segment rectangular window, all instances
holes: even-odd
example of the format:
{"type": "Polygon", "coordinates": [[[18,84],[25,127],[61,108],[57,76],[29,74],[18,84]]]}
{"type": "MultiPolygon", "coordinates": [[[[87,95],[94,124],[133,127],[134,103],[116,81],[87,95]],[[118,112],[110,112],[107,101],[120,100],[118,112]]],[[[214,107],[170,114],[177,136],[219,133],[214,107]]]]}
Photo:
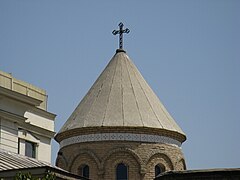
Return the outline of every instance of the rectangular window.
{"type": "Polygon", "coordinates": [[[36,143],[31,142],[29,141],[25,141],[25,155],[29,157],[36,158],[36,143]]]}
{"type": "Polygon", "coordinates": [[[20,138],[18,138],[18,154],[20,154],[20,138]]]}

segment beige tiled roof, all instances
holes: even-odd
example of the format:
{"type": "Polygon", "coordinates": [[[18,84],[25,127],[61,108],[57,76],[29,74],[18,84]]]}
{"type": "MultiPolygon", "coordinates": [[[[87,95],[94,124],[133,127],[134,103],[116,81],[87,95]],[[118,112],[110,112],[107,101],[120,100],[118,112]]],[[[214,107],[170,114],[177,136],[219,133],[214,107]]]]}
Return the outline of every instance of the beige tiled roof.
{"type": "Polygon", "coordinates": [[[59,133],[76,128],[89,127],[144,127],[165,129],[177,132],[184,135],[184,133],[167,111],[151,88],[144,79],[136,67],[124,51],[120,51],[115,54],[107,66],[96,81],[69,118],[62,128],[59,133]]]}
{"type": "Polygon", "coordinates": [[[4,150],[5,149],[0,149],[0,179],[14,179],[11,175],[16,174],[21,171],[22,172],[29,172],[34,175],[35,174],[40,175],[42,171],[38,171],[35,169],[39,169],[41,168],[45,170],[42,172],[46,172],[49,170],[55,174],[56,175],[56,179],[64,179],[68,180],[87,179],[71,173],[56,166],[54,166],[49,163],[37,160],[37,159],[32,158],[22,155],[4,150]]]}
{"type": "Polygon", "coordinates": [[[48,166],[53,167],[52,165],[46,162],[40,161],[36,159],[25,156],[11,152],[1,149],[0,150],[0,171],[8,170],[13,169],[30,168],[35,167],[39,167],[48,166]]]}

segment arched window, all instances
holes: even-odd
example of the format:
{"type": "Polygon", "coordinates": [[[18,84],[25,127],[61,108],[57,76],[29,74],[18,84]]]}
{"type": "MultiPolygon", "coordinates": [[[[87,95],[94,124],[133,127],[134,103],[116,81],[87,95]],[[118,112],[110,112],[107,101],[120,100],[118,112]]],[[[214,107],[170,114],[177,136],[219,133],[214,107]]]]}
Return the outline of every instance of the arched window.
{"type": "Polygon", "coordinates": [[[155,167],[155,177],[156,177],[161,173],[165,171],[165,167],[163,165],[159,164],[158,163],[155,167]]]}
{"type": "Polygon", "coordinates": [[[80,165],[79,171],[81,176],[88,178],[89,178],[89,166],[85,164],[81,166],[80,165]]]}
{"type": "Polygon", "coordinates": [[[121,163],[119,163],[116,168],[116,180],[128,180],[128,168],[125,164],[121,163]]]}

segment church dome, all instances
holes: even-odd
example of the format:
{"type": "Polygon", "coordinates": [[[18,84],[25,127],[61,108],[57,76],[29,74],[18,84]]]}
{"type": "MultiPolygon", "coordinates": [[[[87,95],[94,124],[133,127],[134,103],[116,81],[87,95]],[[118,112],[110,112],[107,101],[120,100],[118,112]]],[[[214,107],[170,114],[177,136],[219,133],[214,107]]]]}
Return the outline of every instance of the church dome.
{"type": "Polygon", "coordinates": [[[133,131],[145,133],[150,131],[155,134],[171,137],[181,143],[185,141],[186,137],[184,133],[167,111],[156,95],[144,79],[124,50],[118,49],[106,67],[93,85],[66,122],[56,136],[55,139],[59,142],[66,138],[76,136],[85,132],[97,130],[98,132],[102,130],[104,131],[116,128],[125,131],[133,131]]]}
{"type": "Polygon", "coordinates": [[[56,136],[55,139],[60,143],[60,149],[56,161],[56,165],[73,173],[92,179],[102,180],[105,179],[142,179],[144,180],[153,179],[162,172],[173,170],[184,170],[186,167],[184,156],[181,150],[181,145],[187,139],[184,133],[164,107],[156,95],[147,83],[123,49],[118,49],[106,67],[68,119],[56,136]]]}

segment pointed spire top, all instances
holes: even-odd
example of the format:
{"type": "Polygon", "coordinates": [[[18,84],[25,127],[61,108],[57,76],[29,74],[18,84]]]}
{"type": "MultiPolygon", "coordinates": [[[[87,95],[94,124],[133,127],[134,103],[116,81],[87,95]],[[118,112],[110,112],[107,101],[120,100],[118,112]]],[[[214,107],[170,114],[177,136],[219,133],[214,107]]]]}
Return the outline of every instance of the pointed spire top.
{"type": "Polygon", "coordinates": [[[123,129],[134,129],[138,131],[145,129],[149,129],[149,131],[155,129],[157,133],[161,135],[168,134],[174,134],[178,141],[183,142],[186,138],[184,133],[164,107],[154,92],[144,79],[136,67],[126,53],[116,53],[83,99],[63,126],[56,137],[59,142],[61,138],[64,138],[64,133],[78,131],[82,128],[95,128],[108,129],[117,127],[123,129]]]}
{"type": "Polygon", "coordinates": [[[119,30],[113,30],[112,34],[115,35],[119,34],[119,49],[123,49],[123,33],[129,33],[130,31],[128,28],[124,29],[123,30],[123,26],[124,26],[122,22],[120,22],[118,26],[119,26],[119,30]]]}

